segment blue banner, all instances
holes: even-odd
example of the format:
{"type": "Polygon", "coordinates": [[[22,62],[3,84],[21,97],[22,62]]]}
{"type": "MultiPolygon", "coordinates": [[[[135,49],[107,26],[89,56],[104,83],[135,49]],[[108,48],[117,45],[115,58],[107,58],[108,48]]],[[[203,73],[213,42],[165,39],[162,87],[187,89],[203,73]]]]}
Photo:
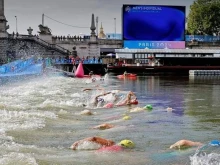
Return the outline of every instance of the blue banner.
{"type": "Polygon", "coordinates": [[[143,41],[139,40],[141,41],[124,41],[124,48],[135,49],[184,49],[185,47],[185,41],[143,41]]]}

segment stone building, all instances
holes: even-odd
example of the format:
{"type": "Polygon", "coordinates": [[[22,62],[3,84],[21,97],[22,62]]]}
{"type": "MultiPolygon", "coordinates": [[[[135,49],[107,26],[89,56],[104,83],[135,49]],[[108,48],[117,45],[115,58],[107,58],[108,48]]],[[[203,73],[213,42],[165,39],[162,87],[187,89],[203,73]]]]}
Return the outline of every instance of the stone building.
{"type": "Polygon", "coordinates": [[[106,39],[106,36],[103,29],[102,24],[101,22],[101,24],[100,31],[98,35],[98,38],[101,39],[106,39]]]}
{"type": "Polygon", "coordinates": [[[7,58],[6,57],[7,46],[7,42],[6,38],[8,37],[7,29],[9,29],[9,26],[7,25],[7,21],[4,14],[4,0],[0,0],[0,63],[2,63],[6,62],[7,58]]]}

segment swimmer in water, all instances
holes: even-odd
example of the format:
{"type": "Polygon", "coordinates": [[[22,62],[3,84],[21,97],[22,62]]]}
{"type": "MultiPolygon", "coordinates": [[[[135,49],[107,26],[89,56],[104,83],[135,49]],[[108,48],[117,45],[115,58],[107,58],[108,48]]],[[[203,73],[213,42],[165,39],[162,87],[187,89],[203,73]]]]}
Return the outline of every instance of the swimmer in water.
{"type": "Polygon", "coordinates": [[[198,142],[196,142],[188,140],[180,140],[178,141],[172,145],[171,144],[170,149],[180,149],[186,147],[184,148],[189,147],[198,147],[204,145],[202,143],[198,142]]]}
{"type": "Polygon", "coordinates": [[[103,92],[104,94],[105,90],[103,88],[99,88],[95,89],[86,88],[86,89],[81,90],[84,92],[95,90],[98,90],[103,92]]]}
{"type": "Polygon", "coordinates": [[[131,105],[133,101],[137,101],[137,98],[135,94],[131,91],[127,94],[127,95],[126,99],[121,103],[117,104],[118,106],[125,105],[131,105]]]}
{"type": "Polygon", "coordinates": [[[128,105],[130,105],[132,100],[137,100],[137,98],[135,94],[131,91],[130,91],[127,96],[126,103],[128,105]],[[135,98],[132,98],[133,97],[135,98]]]}
{"type": "Polygon", "coordinates": [[[115,126],[107,123],[103,123],[105,124],[101,124],[97,126],[93,127],[93,129],[98,129],[102,130],[109,129],[114,127],[115,126]]]}
{"type": "Polygon", "coordinates": [[[122,148],[133,148],[135,146],[133,142],[130,140],[123,140],[119,143],[117,144],[116,145],[114,141],[107,139],[106,139],[99,137],[91,137],[87,138],[77,141],[76,142],[72,144],[70,148],[74,150],[78,150],[82,149],[87,150],[89,149],[90,150],[109,151],[120,151],[124,149],[122,148]]]}
{"type": "Polygon", "coordinates": [[[95,97],[94,105],[97,105],[99,101],[105,102],[103,101],[105,100],[99,97],[104,96],[105,96],[111,93],[112,92],[106,92],[106,93],[98,95],[95,97]]]}
{"type": "Polygon", "coordinates": [[[86,144],[85,143],[97,144],[96,145],[94,148],[94,149],[98,149],[104,146],[111,146],[115,144],[116,143],[111,140],[105,139],[104,139],[100,137],[91,137],[87,138],[77,141],[76,142],[72,144],[70,148],[74,150],[81,149],[86,149],[86,147],[82,147],[86,144]]]}
{"type": "Polygon", "coordinates": [[[126,71],[123,73],[124,77],[128,75],[127,71],[126,71]]]}
{"type": "Polygon", "coordinates": [[[93,71],[90,71],[89,74],[90,77],[94,76],[93,75],[93,71]]]}
{"type": "Polygon", "coordinates": [[[167,108],[166,109],[167,112],[172,112],[173,110],[173,108],[169,107],[167,108]]]}
{"type": "MultiPolygon", "coordinates": [[[[104,96],[105,96],[109,94],[113,94],[112,95],[114,98],[113,102],[114,102],[118,99],[115,93],[111,92],[107,92],[103,94],[101,94],[96,96],[93,104],[95,105],[93,106],[98,106],[96,105],[100,102],[104,103],[106,101],[102,98],[99,97],[104,96]]],[[[104,107],[109,108],[107,107],[112,108],[113,107],[113,103],[109,103],[105,105],[102,107],[106,108],[104,107]],[[111,106],[108,105],[112,104],[111,105],[111,106]]]]}
{"type": "Polygon", "coordinates": [[[151,111],[152,111],[153,108],[152,105],[148,104],[150,105],[147,105],[143,107],[136,107],[130,110],[130,112],[139,112],[144,110],[151,111]]]}

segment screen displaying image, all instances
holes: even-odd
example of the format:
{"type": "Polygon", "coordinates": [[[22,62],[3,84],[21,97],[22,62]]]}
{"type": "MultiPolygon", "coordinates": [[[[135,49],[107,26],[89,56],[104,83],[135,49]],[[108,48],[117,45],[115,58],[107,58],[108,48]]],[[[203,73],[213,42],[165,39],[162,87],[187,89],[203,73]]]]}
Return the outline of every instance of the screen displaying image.
{"type": "Polygon", "coordinates": [[[152,41],[185,41],[185,6],[169,6],[137,5],[123,5],[123,11],[122,15],[123,19],[123,40],[136,40],[141,41],[139,40],[152,41]]]}

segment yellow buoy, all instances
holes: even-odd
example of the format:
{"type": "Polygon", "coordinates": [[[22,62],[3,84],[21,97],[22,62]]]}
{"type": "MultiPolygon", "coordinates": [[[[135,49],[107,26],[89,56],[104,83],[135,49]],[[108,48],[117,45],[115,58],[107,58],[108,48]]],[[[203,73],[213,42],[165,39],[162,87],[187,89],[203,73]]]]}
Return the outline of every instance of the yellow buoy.
{"type": "Polygon", "coordinates": [[[123,118],[124,120],[128,120],[132,118],[129,116],[124,116],[123,118]]]}

